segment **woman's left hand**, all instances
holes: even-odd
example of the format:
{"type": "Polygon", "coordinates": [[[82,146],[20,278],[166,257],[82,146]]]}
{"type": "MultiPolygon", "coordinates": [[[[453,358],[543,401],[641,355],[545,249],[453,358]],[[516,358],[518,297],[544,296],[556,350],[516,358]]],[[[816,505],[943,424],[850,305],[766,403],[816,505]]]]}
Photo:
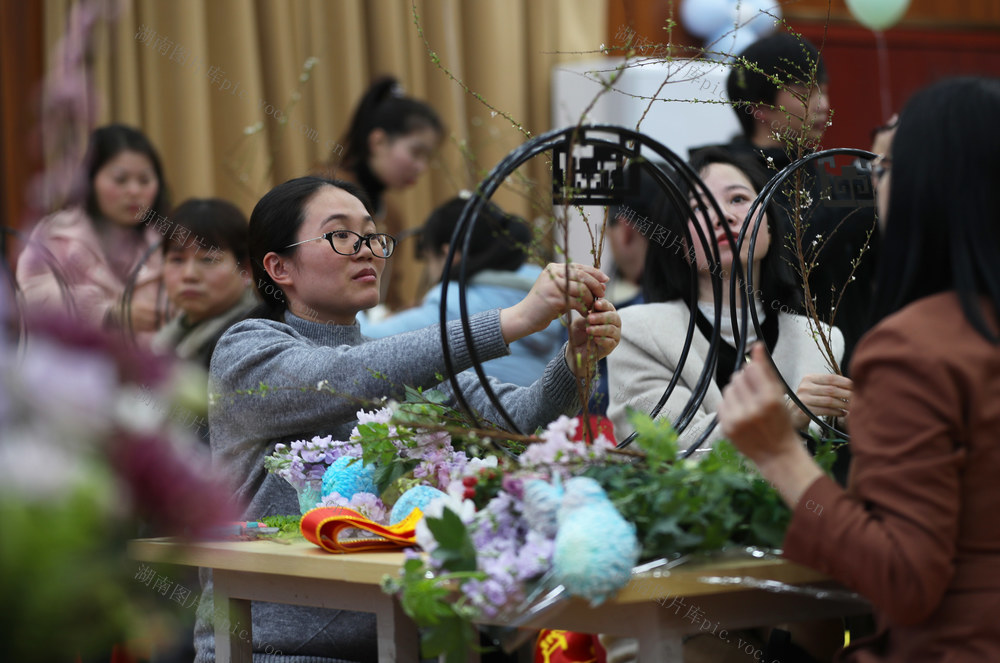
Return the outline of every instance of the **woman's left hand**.
{"type": "MultiPolygon", "coordinates": [[[[804,376],[796,391],[797,398],[817,416],[847,417],[853,392],[853,382],[847,377],[829,374],[812,374],[804,376]]],[[[795,426],[799,429],[805,429],[811,421],[806,413],[800,409],[793,401],[789,400],[788,405],[795,426]]]]}
{"type": "Polygon", "coordinates": [[[593,309],[584,317],[575,315],[569,327],[569,341],[566,352],[566,358],[572,371],[581,379],[594,373],[592,365],[612,352],[621,340],[621,319],[614,306],[609,300],[602,298],[594,299],[593,309]]]}

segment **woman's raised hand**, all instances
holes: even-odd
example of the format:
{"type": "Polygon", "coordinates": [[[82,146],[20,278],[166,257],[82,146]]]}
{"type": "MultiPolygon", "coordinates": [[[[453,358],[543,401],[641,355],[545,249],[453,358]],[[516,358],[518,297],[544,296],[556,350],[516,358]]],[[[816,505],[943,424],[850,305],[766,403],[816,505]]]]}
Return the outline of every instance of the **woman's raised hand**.
{"type": "MultiPolygon", "coordinates": [[[[796,397],[817,416],[846,417],[849,413],[853,388],[853,383],[849,378],[833,374],[812,374],[804,376],[796,391],[796,397]]],[[[810,420],[807,414],[803,411],[792,401],[787,401],[795,426],[799,429],[803,429],[808,425],[810,420]]]]}
{"type": "Polygon", "coordinates": [[[596,300],[604,296],[608,277],[597,268],[577,263],[551,263],[545,267],[526,296],[517,305],[501,310],[500,317],[504,340],[509,343],[544,329],[559,316],[574,310],[585,316],[593,309],[596,300]]]}
{"type": "Polygon", "coordinates": [[[571,369],[578,378],[593,377],[593,364],[610,354],[621,340],[621,319],[613,304],[606,299],[600,298],[594,301],[593,310],[584,317],[575,315],[569,329],[569,341],[566,352],[566,358],[571,369]]]}

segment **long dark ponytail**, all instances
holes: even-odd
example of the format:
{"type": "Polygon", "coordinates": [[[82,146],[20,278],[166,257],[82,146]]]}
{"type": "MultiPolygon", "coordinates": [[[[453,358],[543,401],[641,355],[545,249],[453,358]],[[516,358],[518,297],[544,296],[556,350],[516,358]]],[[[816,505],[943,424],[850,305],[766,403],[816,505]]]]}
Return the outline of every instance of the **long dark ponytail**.
{"type": "MultiPolygon", "coordinates": [[[[384,76],[374,81],[357,105],[343,142],[344,150],[338,163],[351,171],[370,157],[368,138],[372,131],[380,129],[393,138],[427,127],[443,134],[443,125],[437,113],[427,103],[402,95],[398,81],[394,77],[384,76]]],[[[336,154],[331,154],[331,165],[336,165],[336,154]]]]}

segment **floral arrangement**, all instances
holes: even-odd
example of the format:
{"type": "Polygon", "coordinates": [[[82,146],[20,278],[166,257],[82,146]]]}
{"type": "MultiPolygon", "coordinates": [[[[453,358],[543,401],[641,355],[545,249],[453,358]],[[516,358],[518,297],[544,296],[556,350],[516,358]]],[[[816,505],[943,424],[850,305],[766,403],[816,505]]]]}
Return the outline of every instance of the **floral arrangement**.
{"type": "Polygon", "coordinates": [[[461,491],[465,476],[475,476],[480,470],[497,466],[500,457],[484,452],[489,440],[480,439],[470,430],[461,429],[462,435],[453,437],[445,430],[407,425],[407,421],[447,421],[455,419],[453,412],[444,405],[445,395],[439,391],[407,389],[404,403],[393,403],[375,410],[358,412],[358,423],[347,441],[338,441],[329,436],[276,445],[274,452],[265,461],[265,468],[288,481],[298,491],[302,513],[316,506],[349,506],[380,525],[398,522],[409,513],[392,515],[390,510],[408,490],[420,487],[425,498],[414,505],[426,504],[426,497],[443,495],[450,491],[461,491]]]}
{"type": "MultiPolygon", "coordinates": [[[[597,604],[610,597],[628,582],[633,567],[641,560],[672,558],[734,546],[778,547],[791,514],[773,488],[741,463],[741,455],[723,442],[697,460],[678,460],[677,436],[670,426],[636,414],[633,423],[639,432],[636,451],[619,451],[605,431],[585,436],[580,419],[560,417],[537,435],[495,448],[504,433],[441,425],[458,419],[439,392],[410,390],[405,401],[358,413],[359,423],[346,442],[320,437],[277,446],[265,465],[293,484],[306,501],[302,506],[349,506],[384,526],[401,521],[416,506],[424,512],[415,534],[421,552],[410,550],[400,576],[384,579],[386,592],[398,594],[404,610],[422,627],[424,657],[444,655],[448,661],[459,661],[479,643],[474,621],[509,618],[530,611],[534,597],[556,587],[597,604]]],[[[832,452],[827,445],[821,457],[832,462],[832,452]]]]}
{"type": "Polygon", "coordinates": [[[17,603],[0,618],[6,658],[19,661],[84,660],[109,656],[114,645],[146,636],[179,615],[168,597],[155,595],[133,577],[136,565],[126,558],[125,541],[141,535],[196,535],[236,517],[229,509],[229,492],[208,475],[189,421],[197,379],[172,362],[140,352],[110,336],[63,318],[33,319],[29,336],[18,346],[5,337],[6,326],[0,327],[0,518],[5,532],[0,538],[0,594],[17,603]]]}

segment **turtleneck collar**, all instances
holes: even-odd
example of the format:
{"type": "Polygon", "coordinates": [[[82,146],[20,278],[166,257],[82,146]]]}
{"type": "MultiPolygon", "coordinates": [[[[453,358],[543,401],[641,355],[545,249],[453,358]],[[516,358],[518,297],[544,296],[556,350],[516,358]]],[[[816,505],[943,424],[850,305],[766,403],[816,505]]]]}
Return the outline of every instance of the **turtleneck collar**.
{"type": "Polygon", "coordinates": [[[321,323],[304,319],[286,310],[284,314],[284,320],[291,328],[304,337],[320,345],[331,346],[349,345],[354,346],[359,345],[366,340],[361,333],[361,328],[356,320],[352,325],[339,325],[332,323],[321,323]]]}

